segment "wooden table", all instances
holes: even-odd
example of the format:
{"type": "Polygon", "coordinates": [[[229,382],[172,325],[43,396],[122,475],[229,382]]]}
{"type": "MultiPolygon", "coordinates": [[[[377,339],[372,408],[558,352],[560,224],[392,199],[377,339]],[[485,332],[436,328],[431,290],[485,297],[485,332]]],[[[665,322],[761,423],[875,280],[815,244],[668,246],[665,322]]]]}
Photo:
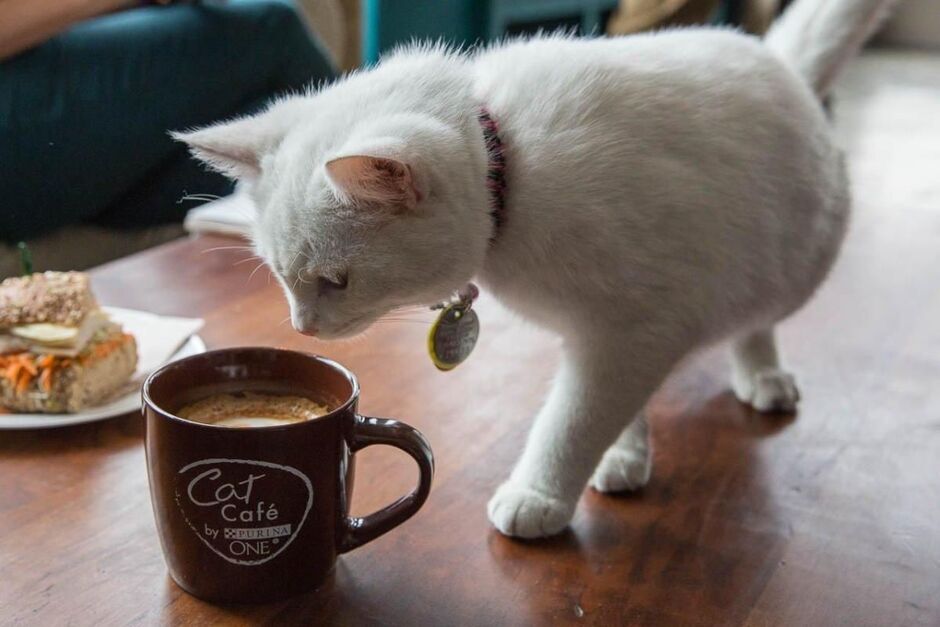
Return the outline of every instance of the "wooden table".
{"type": "MultiPolygon", "coordinates": [[[[452,373],[437,373],[424,353],[425,323],[380,324],[362,341],[325,345],[292,332],[280,292],[262,269],[250,278],[243,250],[210,250],[233,242],[214,238],[182,240],[95,270],[94,286],[104,303],[206,318],[203,336],[211,348],[255,343],[323,352],[350,366],[362,379],[364,413],[402,418],[427,434],[438,461],[434,489],[424,509],[404,526],[342,558],[325,588],[273,606],[214,608],[178,590],[166,574],[150,507],[139,416],[131,415],[95,424],[49,431],[0,432],[0,623],[36,625],[216,624],[481,625],[591,624],[596,625],[940,625],[940,295],[940,214],[917,211],[904,219],[878,218],[859,220],[833,278],[809,307],[783,327],[783,345],[800,378],[805,399],[797,418],[768,418],[745,409],[729,395],[724,354],[716,349],[689,361],[650,405],[656,463],[652,483],[639,495],[614,498],[586,491],[570,531],[551,541],[518,543],[496,534],[485,517],[485,502],[515,461],[557,361],[558,342],[506,314],[485,295],[479,305],[483,339],[472,359],[452,373]]],[[[397,451],[369,449],[361,455],[354,510],[360,514],[384,504],[409,488],[416,474],[412,463],[397,451]]]]}

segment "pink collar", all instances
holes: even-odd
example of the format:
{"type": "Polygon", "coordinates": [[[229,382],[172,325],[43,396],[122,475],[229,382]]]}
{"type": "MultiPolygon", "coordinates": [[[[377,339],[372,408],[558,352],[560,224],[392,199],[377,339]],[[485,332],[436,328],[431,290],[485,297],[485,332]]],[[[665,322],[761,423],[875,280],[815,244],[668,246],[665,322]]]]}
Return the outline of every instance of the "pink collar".
{"type": "Polygon", "coordinates": [[[495,242],[506,221],[506,161],[504,147],[499,134],[499,125],[486,107],[481,106],[478,113],[478,120],[481,126],[488,158],[486,183],[490,194],[490,213],[494,226],[493,234],[490,239],[491,244],[495,242]]]}

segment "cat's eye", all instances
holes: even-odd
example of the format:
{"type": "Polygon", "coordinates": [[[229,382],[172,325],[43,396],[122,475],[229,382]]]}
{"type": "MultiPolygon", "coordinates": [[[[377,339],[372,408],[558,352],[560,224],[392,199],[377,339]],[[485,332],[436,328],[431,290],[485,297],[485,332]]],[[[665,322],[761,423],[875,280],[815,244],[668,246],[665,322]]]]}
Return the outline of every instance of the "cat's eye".
{"type": "Polygon", "coordinates": [[[318,276],[318,287],[320,292],[344,290],[348,285],[348,273],[341,273],[332,278],[324,276],[318,276]]]}

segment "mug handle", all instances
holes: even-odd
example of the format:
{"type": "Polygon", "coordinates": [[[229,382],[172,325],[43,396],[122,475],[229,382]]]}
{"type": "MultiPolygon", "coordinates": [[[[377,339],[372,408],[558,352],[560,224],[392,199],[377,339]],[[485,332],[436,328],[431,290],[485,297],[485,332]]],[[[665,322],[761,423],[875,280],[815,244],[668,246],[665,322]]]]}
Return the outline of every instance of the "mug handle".
{"type": "Polygon", "coordinates": [[[388,506],[364,517],[346,517],[344,536],[339,543],[338,550],[343,553],[359,547],[396,527],[415,514],[425,502],[430,491],[434,466],[433,456],[429,443],[417,429],[395,420],[356,415],[351,432],[349,444],[350,451],[354,453],[368,446],[379,444],[389,445],[400,449],[412,456],[419,468],[419,481],[415,489],[388,506]]]}

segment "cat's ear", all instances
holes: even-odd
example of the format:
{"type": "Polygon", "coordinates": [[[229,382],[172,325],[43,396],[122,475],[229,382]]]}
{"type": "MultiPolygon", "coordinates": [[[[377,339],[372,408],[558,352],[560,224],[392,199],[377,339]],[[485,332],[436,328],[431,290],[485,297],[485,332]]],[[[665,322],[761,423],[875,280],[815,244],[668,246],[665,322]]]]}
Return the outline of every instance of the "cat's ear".
{"type": "Polygon", "coordinates": [[[283,101],[274,104],[266,111],[257,115],[239,118],[190,131],[170,133],[173,138],[187,144],[192,154],[211,168],[233,179],[253,179],[260,174],[262,157],[277,146],[283,138],[296,118],[297,103],[283,101]]]}
{"type": "Polygon", "coordinates": [[[331,159],[325,166],[327,176],[335,191],[343,199],[357,204],[378,205],[399,211],[415,209],[424,196],[412,166],[399,158],[369,154],[352,154],[331,159]]]}

